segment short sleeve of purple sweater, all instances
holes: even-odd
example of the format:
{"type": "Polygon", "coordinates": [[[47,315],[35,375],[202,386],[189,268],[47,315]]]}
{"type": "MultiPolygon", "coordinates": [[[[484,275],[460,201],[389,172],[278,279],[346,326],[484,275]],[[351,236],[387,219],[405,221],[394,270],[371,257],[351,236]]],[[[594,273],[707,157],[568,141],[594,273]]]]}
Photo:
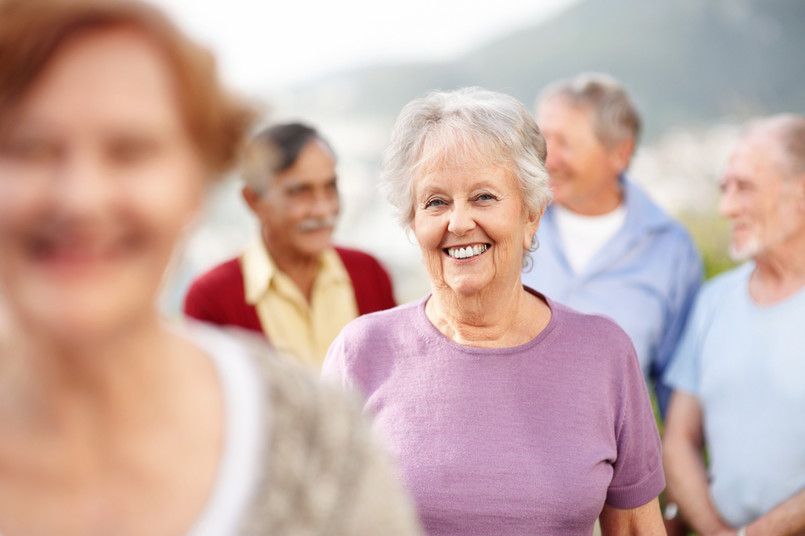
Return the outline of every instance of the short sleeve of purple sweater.
{"type": "Polygon", "coordinates": [[[600,316],[583,314],[548,300],[553,315],[547,327],[533,340],[518,347],[493,349],[462,346],[443,336],[426,318],[425,299],[359,318],[347,325],[332,345],[323,366],[323,377],[363,393],[366,411],[373,416],[375,428],[397,461],[403,480],[417,505],[428,535],[536,534],[589,535],[605,503],[621,510],[641,506],[656,497],[664,488],[659,437],[641,370],[630,339],[613,321],[600,316]]]}

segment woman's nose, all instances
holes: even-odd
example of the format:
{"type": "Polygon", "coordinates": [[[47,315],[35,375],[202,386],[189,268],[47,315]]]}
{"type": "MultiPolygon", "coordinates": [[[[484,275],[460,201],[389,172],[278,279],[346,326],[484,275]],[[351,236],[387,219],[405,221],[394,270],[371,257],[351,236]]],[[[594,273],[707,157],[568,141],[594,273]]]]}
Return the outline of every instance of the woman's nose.
{"type": "Polygon", "coordinates": [[[450,214],[450,219],[448,225],[448,231],[458,236],[464,235],[475,227],[475,223],[471,208],[462,203],[455,203],[450,214]]]}
{"type": "Polygon", "coordinates": [[[114,181],[107,177],[108,172],[98,158],[94,158],[90,155],[72,153],[65,156],[59,167],[53,187],[57,206],[60,212],[76,215],[85,215],[104,210],[106,204],[109,200],[110,187],[114,181]]]}

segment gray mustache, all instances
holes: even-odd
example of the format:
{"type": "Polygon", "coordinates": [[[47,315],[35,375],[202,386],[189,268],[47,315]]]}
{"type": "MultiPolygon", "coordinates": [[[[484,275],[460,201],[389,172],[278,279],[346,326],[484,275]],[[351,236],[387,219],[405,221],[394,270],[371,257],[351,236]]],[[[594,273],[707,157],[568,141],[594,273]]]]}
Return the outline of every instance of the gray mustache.
{"type": "Polygon", "coordinates": [[[331,228],[335,227],[336,217],[326,217],[324,218],[309,218],[304,220],[298,224],[297,229],[301,232],[308,232],[331,228]]]}

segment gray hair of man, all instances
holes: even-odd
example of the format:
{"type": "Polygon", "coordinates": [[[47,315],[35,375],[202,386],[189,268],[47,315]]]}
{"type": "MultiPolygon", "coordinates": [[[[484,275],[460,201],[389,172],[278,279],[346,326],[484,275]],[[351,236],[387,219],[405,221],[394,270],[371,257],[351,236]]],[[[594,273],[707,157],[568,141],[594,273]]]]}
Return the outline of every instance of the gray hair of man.
{"type": "Polygon", "coordinates": [[[246,186],[259,195],[263,195],[276,174],[286,171],[295,164],[304,148],[311,142],[317,140],[325,146],[335,161],[335,155],[330,145],[315,128],[300,122],[289,122],[276,124],[263,129],[254,136],[245,147],[241,161],[240,170],[246,186]]]}
{"type": "Polygon", "coordinates": [[[779,149],[780,163],[783,167],[781,170],[787,178],[801,178],[805,172],[805,115],[797,114],[780,114],[754,121],[749,124],[745,133],[746,137],[754,135],[766,135],[774,137],[775,144],[779,149]]]}
{"type": "MultiPolygon", "coordinates": [[[[469,87],[451,91],[434,91],[407,104],[400,113],[394,126],[390,145],[384,152],[381,188],[396,210],[398,219],[404,228],[411,229],[415,213],[414,188],[416,179],[426,173],[445,165],[455,164],[476,166],[499,165],[507,167],[515,174],[526,211],[539,215],[552,198],[545,167],[546,143],[533,117],[520,101],[511,96],[477,87],[469,87]]],[[[535,249],[535,236],[531,250],[535,249]]]]}
{"type": "Polygon", "coordinates": [[[611,76],[599,73],[583,73],[574,77],[553,82],[542,90],[536,100],[536,108],[544,101],[558,97],[565,99],[577,106],[589,109],[592,115],[594,132],[601,143],[610,149],[622,141],[630,139],[637,145],[641,128],[640,116],[633,102],[621,84],[611,76]]]}

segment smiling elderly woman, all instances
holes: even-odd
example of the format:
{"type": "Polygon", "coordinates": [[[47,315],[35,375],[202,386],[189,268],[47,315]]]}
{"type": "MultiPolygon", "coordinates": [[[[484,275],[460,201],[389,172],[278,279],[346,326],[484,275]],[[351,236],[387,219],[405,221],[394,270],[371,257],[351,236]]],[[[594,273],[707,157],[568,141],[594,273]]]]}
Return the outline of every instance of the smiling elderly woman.
{"type": "Polygon", "coordinates": [[[630,338],[609,319],[578,313],[522,285],[520,275],[524,257],[533,243],[543,210],[550,197],[545,169],[546,145],[533,118],[516,99],[475,87],[447,93],[436,92],[408,104],[398,118],[384,164],[385,187],[402,220],[416,235],[431,282],[432,293],[420,300],[352,321],[334,342],[325,361],[323,375],[365,395],[365,410],[374,416],[376,428],[394,454],[429,535],[590,535],[599,517],[604,534],[664,534],[656,496],[664,487],[658,435],[642,374],[630,338]]]}

